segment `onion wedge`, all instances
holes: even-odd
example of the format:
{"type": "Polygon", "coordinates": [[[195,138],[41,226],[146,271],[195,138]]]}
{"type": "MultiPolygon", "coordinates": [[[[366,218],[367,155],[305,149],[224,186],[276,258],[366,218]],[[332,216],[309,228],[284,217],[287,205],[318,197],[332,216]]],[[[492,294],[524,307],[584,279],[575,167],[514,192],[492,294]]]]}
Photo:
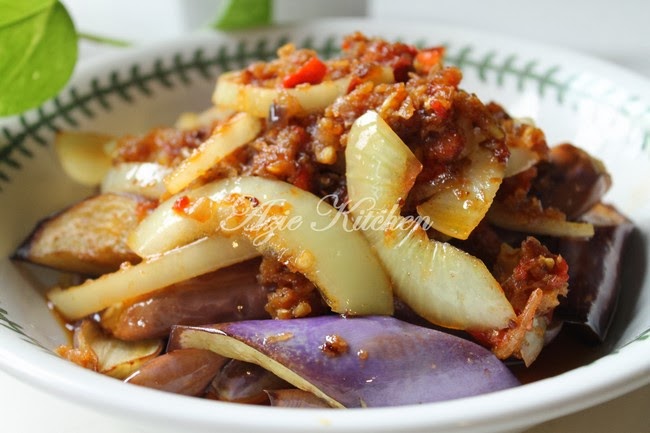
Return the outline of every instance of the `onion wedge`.
{"type": "Polygon", "coordinates": [[[226,109],[221,109],[218,107],[212,106],[200,112],[185,112],[180,114],[174,125],[176,128],[181,129],[190,130],[211,125],[215,122],[220,122],[225,121],[232,116],[236,112],[226,109]]]}
{"type": "Polygon", "coordinates": [[[515,315],[500,286],[480,260],[448,244],[429,239],[419,222],[401,216],[393,209],[358,207],[357,203],[395,203],[398,198],[406,196],[411,186],[404,182],[406,167],[396,170],[383,170],[373,166],[372,160],[380,164],[383,158],[378,152],[402,154],[402,161],[414,158],[409,148],[398,137],[386,132],[391,129],[375,112],[367,112],[353,124],[346,150],[346,161],[353,162],[346,167],[350,211],[355,218],[367,218],[368,214],[374,215],[374,224],[361,225],[363,232],[381,259],[393,282],[393,290],[399,298],[421,316],[438,325],[458,329],[498,329],[506,327],[515,315]],[[374,173],[382,173],[390,178],[379,179],[374,177],[374,173]],[[364,165],[354,164],[358,160],[366,161],[364,165]],[[396,191],[395,185],[401,186],[403,191],[396,191]],[[392,185],[381,190],[380,185],[392,185]]]}
{"type": "Polygon", "coordinates": [[[541,352],[545,344],[545,337],[548,325],[546,317],[534,317],[530,330],[525,333],[524,340],[519,351],[519,353],[526,366],[530,366],[541,352]]]}
{"type": "Polygon", "coordinates": [[[509,147],[510,155],[508,159],[503,177],[505,178],[510,177],[525,171],[540,161],[540,157],[539,154],[530,149],[519,147],[509,147]]]}
{"type": "Polygon", "coordinates": [[[241,235],[249,239],[261,254],[272,255],[295,271],[302,273],[315,284],[332,310],[344,314],[393,314],[393,300],[390,282],[379,260],[375,255],[362,234],[351,229],[347,216],[313,194],[284,182],[257,177],[241,177],[218,180],[187,192],[184,196],[172,197],[147,216],[133,232],[129,244],[136,252],[145,256],[191,242],[196,238],[206,236],[241,235]],[[190,201],[184,213],[174,209],[179,199],[190,201]]]}
{"type": "Polygon", "coordinates": [[[147,162],[141,163],[124,162],[114,166],[106,173],[101,182],[101,193],[114,192],[124,192],[131,193],[153,199],[157,199],[167,191],[162,180],[172,171],[169,167],[156,163],[147,162]]]}
{"type": "Polygon", "coordinates": [[[76,329],[73,337],[75,348],[90,350],[96,357],[97,362],[96,366],[98,372],[119,379],[124,379],[143,365],[157,357],[164,350],[164,343],[162,339],[150,339],[127,342],[112,337],[104,333],[97,323],[91,320],[83,320],[76,329]]]}
{"type": "Polygon", "coordinates": [[[112,305],[162,288],[257,256],[256,250],[244,239],[225,238],[205,238],[188,245],[148,259],[136,265],[125,266],[117,271],[66,289],[55,288],[47,293],[47,297],[64,317],[70,320],[75,320],[104,309],[112,305]]]}
{"type": "MultiPolygon", "coordinates": [[[[215,106],[245,112],[255,117],[264,118],[268,116],[271,105],[287,98],[295,100],[305,114],[321,111],[329,105],[338,97],[347,93],[353,78],[349,76],[340,79],[327,81],[313,85],[305,84],[289,89],[281,89],[255,86],[251,84],[241,84],[238,80],[241,71],[234,71],[220,75],[212,99],[215,106]]],[[[377,73],[371,73],[367,78],[376,83],[394,83],[394,76],[391,68],[378,68],[377,73]]]]}
{"type": "Polygon", "coordinates": [[[106,173],[111,167],[110,144],[114,138],[113,136],[104,134],[83,132],[72,132],[68,131],[58,133],[55,138],[54,147],[61,165],[67,175],[74,180],[84,185],[93,186],[99,184],[106,173]]]}
{"type": "Polygon", "coordinates": [[[488,221],[496,226],[510,230],[542,235],[546,235],[558,237],[568,237],[589,238],[594,235],[594,228],[591,223],[583,222],[575,222],[550,216],[542,212],[534,214],[530,214],[523,212],[518,213],[512,210],[500,203],[494,202],[487,215],[488,221]]]}
{"type": "Polygon", "coordinates": [[[475,330],[498,329],[506,327],[515,316],[514,312],[500,286],[480,260],[449,244],[429,239],[425,231],[415,222],[409,221],[397,229],[377,230],[368,230],[364,232],[385,266],[392,280],[394,293],[398,297],[418,314],[433,323],[451,329],[475,330]]]}
{"type": "Polygon", "coordinates": [[[429,218],[433,228],[449,236],[459,239],[467,239],[473,230],[484,217],[491,205],[504,176],[506,164],[493,157],[492,152],[479,146],[469,155],[470,163],[459,178],[450,181],[446,187],[417,207],[418,214],[429,218]]]}
{"type": "Polygon", "coordinates": [[[348,138],[348,142],[357,147],[359,151],[346,152],[346,174],[349,196],[359,198],[354,203],[354,213],[359,215],[371,209],[392,209],[406,200],[406,196],[413,185],[417,176],[422,169],[422,165],[412,152],[405,152],[404,147],[390,144],[398,141],[403,144],[398,136],[383,120],[375,111],[369,111],[355,121],[355,126],[351,128],[348,138]],[[369,158],[370,153],[373,157],[369,158]]]}
{"type": "Polygon", "coordinates": [[[183,160],[165,179],[165,184],[169,193],[174,194],[183,189],[196,179],[205,173],[216,163],[240,147],[253,140],[260,133],[263,123],[258,119],[246,113],[238,113],[227,121],[217,126],[211,136],[197,148],[193,152],[190,156],[183,160]]]}

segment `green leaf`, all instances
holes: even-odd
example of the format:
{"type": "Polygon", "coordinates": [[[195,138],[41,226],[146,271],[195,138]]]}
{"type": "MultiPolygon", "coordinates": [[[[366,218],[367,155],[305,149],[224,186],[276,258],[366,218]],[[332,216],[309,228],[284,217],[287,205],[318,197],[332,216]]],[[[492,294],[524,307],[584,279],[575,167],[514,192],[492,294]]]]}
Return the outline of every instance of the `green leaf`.
{"type": "Polygon", "coordinates": [[[45,9],[52,7],[56,0],[25,0],[21,1],[9,0],[0,0],[0,10],[2,10],[2,15],[0,15],[0,27],[3,27],[14,22],[27,18],[33,15],[37,14],[45,9]]]}
{"type": "Polygon", "coordinates": [[[259,26],[267,25],[271,23],[272,19],[272,0],[225,0],[220,10],[216,21],[213,26],[219,30],[235,30],[259,26]]]}
{"type": "Polygon", "coordinates": [[[0,82],[0,116],[16,114],[37,106],[54,95],[65,85],[73,71],[77,58],[77,35],[72,20],[62,4],[55,0],[0,0],[0,9],[2,13],[0,20],[0,82]]]}

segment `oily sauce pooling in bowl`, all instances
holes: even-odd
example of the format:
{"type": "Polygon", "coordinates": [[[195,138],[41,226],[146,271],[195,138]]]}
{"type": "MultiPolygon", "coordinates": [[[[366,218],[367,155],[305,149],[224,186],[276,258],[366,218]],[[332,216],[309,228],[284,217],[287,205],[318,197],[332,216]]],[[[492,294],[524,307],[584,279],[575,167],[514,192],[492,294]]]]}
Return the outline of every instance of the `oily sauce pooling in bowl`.
{"type": "Polygon", "coordinates": [[[96,185],[98,193],[42,221],[15,254],[15,258],[90,277],[81,285],[53,288],[47,295],[55,310],[75,326],[73,344],[59,349],[61,355],[94,370],[144,386],[229,401],[335,407],[396,405],[444,400],[507,388],[519,384],[503,361],[520,360],[529,372],[562,322],[580,324],[597,340],[604,339],[616,304],[619,260],[632,224],[614,208],[600,201],[612,182],[602,162],[570,143],[549,148],[542,130],[529,121],[513,118],[497,103],[486,103],[461,88],[462,71],[444,65],[443,47],[421,48],[354,33],[344,39],[340,57],[322,60],[313,50],[282,46],[277,59],[220,75],[210,106],[204,113],[182,115],[174,127],[158,127],[144,134],[94,140],[99,151],[91,156],[107,162],[105,172],[87,177],[78,150],[89,143],[80,133],[61,133],[55,145],[71,177],[96,185]],[[381,389],[397,389],[390,401],[380,398],[381,389]],[[327,373],[345,371],[345,380],[327,373]],[[490,378],[477,379],[488,370],[490,378]]]}

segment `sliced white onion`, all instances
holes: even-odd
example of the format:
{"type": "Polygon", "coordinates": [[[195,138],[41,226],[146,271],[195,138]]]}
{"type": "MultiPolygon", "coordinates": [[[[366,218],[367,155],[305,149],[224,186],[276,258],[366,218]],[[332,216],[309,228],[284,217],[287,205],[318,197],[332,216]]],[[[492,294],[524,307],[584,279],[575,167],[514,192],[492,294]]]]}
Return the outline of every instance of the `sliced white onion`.
{"type": "Polygon", "coordinates": [[[415,222],[409,224],[403,223],[399,229],[382,231],[366,230],[365,234],[384,264],[392,280],[394,293],[418,314],[435,324],[453,329],[477,330],[498,329],[505,328],[515,315],[500,286],[480,260],[449,244],[429,239],[425,231],[415,222]]]}
{"type": "Polygon", "coordinates": [[[190,130],[205,126],[209,126],[218,121],[225,121],[236,113],[231,110],[213,106],[201,112],[187,112],[180,114],[175,123],[175,127],[179,129],[190,130]]]}
{"type": "Polygon", "coordinates": [[[545,338],[547,327],[547,320],[543,317],[535,317],[533,320],[532,327],[525,334],[519,353],[526,366],[530,366],[535,360],[545,345],[545,338]]]}
{"type": "Polygon", "coordinates": [[[433,228],[446,235],[459,239],[467,239],[473,230],[484,217],[491,205],[504,176],[505,164],[494,158],[491,151],[479,146],[467,157],[471,161],[459,177],[447,183],[444,188],[416,207],[419,215],[428,217],[433,228]]]}
{"type": "Polygon", "coordinates": [[[95,133],[66,131],[57,133],[54,144],[54,147],[59,160],[66,174],[74,180],[82,184],[91,186],[98,185],[111,167],[110,145],[115,137],[110,135],[95,133]]]}
{"type": "Polygon", "coordinates": [[[237,194],[239,190],[236,185],[239,178],[231,178],[215,181],[194,189],[174,195],[161,203],[155,210],[145,217],[129,235],[127,241],[129,248],[142,258],[153,258],[172,250],[208,236],[218,236],[220,222],[218,218],[222,216],[222,212],[229,212],[229,205],[221,206],[216,203],[224,201],[232,194],[237,194]],[[191,216],[176,208],[178,202],[184,199],[193,202],[191,211],[187,205],[186,207],[191,216]],[[203,214],[199,216],[199,206],[204,209],[203,214]],[[199,201],[202,197],[209,197],[209,199],[199,201]]]}
{"type": "Polygon", "coordinates": [[[98,324],[91,320],[84,320],[74,333],[75,348],[90,349],[97,358],[97,368],[100,373],[119,379],[124,379],[137,370],[148,361],[159,355],[165,349],[162,339],[151,339],[135,341],[123,341],[105,334],[98,324]]]}
{"type": "Polygon", "coordinates": [[[163,182],[164,178],[171,172],[171,168],[160,164],[150,162],[142,163],[128,162],[115,165],[107,172],[102,181],[101,186],[101,193],[107,193],[109,192],[120,193],[124,192],[137,194],[148,198],[157,199],[166,192],[166,188],[163,182]]]}
{"type": "MultiPolygon", "coordinates": [[[[505,328],[516,315],[501,288],[481,261],[448,244],[429,239],[426,233],[418,223],[401,216],[392,209],[358,207],[358,203],[394,203],[396,197],[405,197],[410,187],[403,179],[407,178],[405,166],[394,170],[377,169],[373,163],[358,164],[354,162],[345,168],[348,184],[349,206],[355,219],[381,259],[392,280],[394,293],[418,314],[435,324],[451,328],[477,330],[505,328]]],[[[350,135],[357,140],[349,140],[346,149],[346,161],[382,161],[385,153],[401,155],[398,160],[407,161],[414,157],[408,147],[400,140],[382,138],[393,136],[385,131],[389,126],[374,114],[364,114],[352,127],[350,135]],[[373,138],[376,129],[382,130],[380,138],[373,138]],[[383,143],[383,147],[370,144],[376,141],[383,143]]]]}
{"type": "Polygon", "coordinates": [[[561,237],[581,237],[588,238],[594,236],[594,228],[592,224],[584,222],[579,222],[567,221],[563,219],[554,218],[542,213],[533,215],[522,213],[518,213],[507,208],[500,203],[494,202],[487,215],[488,221],[496,226],[510,230],[534,234],[561,237]]]}
{"type": "Polygon", "coordinates": [[[165,184],[169,193],[174,194],[183,189],[196,179],[205,173],[215,164],[235,150],[253,140],[260,133],[263,123],[258,119],[246,113],[238,113],[227,121],[217,126],[211,136],[197,148],[185,159],[165,179],[165,184]]]}
{"type": "MultiPolygon", "coordinates": [[[[261,87],[249,84],[242,84],[237,81],[241,71],[232,71],[219,76],[212,100],[216,106],[245,112],[257,117],[266,118],[272,104],[286,98],[294,99],[305,114],[321,111],[332,103],[337,97],[346,94],[352,80],[352,75],[337,80],[325,81],[319,84],[311,85],[307,84],[298,86],[290,89],[261,87]]],[[[369,79],[376,83],[389,83],[394,82],[394,76],[391,68],[378,68],[378,73],[370,74],[369,79]]]]}
{"type": "Polygon", "coordinates": [[[178,196],[170,198],[145,218],[132,234],[128,244],[139,254],[146,256],[185,244],[198,237],[232,233],[246,236],[260,252],[274,256],[295,271],[302,273],[316,285],[332,310],[338,313],[353,314],[392,314],[393,304],[390,282],[380,262],[361,233],[353,230],[347,216],[311,193],[284,182],[257,177],[242,177],[218,180],[187,192],[191,204],[186,215],[173,209],[178,196]]]}
{"type": "Polygon", "coordinates": [[[504,175],[505,178],[513,176],[526,170],[535,165],[540,159],[539,154],[530,149],[519,147],[509,147],[510,155],[507,163],[504,175]]]}
{"type": "Polygon", "coordinates": [[[205,238],[180,248],[174,249],[164,254],[149,258],[135,265],[124,266],[117,271],[66,289],[55,288],[47,293],[47,297],[64,317],[70,320],[75,320],[96,312],[115,304],[212,271],[259,256],[258,252],[244,239],[235,237],[231,238],[205,238]]]}
{"type": "Polygon", "coordinates": [[[403,203],[417,176],[422,169],[422,165],[412,152],[405,152],[400,138],[375,111],[369,111],[357,119],[348,136],[348,142],[357,147],[360,151],[346,153],[346,174],[348,189],[348,194],[352,197],[365,197],[365,200],[359,200],[354,203],[356,214],[358,215],[370,209],[390,209],[403,203]],[[372,154],[373,158],[368,158],[367,154],[372,154]],[[396,142],[401,145],[392,144],[396,142]]]}

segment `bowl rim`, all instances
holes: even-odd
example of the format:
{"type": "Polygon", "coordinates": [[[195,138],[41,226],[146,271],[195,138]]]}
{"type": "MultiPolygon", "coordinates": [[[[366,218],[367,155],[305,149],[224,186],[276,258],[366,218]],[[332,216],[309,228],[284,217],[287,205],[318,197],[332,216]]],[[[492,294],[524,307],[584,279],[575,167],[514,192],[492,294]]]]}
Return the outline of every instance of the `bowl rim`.
{"type": "Polygon", "coordinates": [[[69,401],[141,423],[147,423],[153,419],[170,427],[207,429],[216,425],[234,430],[257,427],[263,418],[265,431],[295,433],[322,426],[339,431],[373,432],[458,431],[480,424],[486,433],[491,425],[499,429],[523,427],[567,414],[606,401],[650,383],[650,339],[633,341],[613,354],[607,355],[591,363],[550,378],[504,390],[476,396],[419,405],[340,410],[324,409],[297,409],[256,406],[198,399],[130,385],[106,376],[84,369],[23,340],[3,338],[5,344],[0,347],[0,363],[4,370],[23,381],[69,401]]]}
{"type": "MultiPolygon", "coordinates": [[[[416,431],[427,429],[461,429],[498,422],[499,429],[515,428],[540,422],[594,405],[629,392],[650,382],[650,341],[647,330],[642,337],[622,347],[614,354],[607,355],[591,363],[559,375],[511,389],[473,397],[416,406],[364,409],[360,417],[355,409],[334,412],[328,409],[301,409],[267,408],[200,400],[137,387],[124,394],[124,384],[78,367],[17,338],[3,338],[10,332],[0,328],[0,367],[21,380],[77,403],[136,420],[145,421],[155,417],[170,425],[213,427],[217,425],[233,429],[259,426],[259,419],[264,419],[265,429],[271,432],[299,432],[311,427],[326,426],[363,432],[416,431]],[[118,395],[120,399],[106,400],[106,395],[118,395]],[[288,413],[293,421],[287,423],[288,413]]],[[[515,41],[506,36],[454,26],[438,25],[437,32],[456,34],[461,31],[470,38],[487,37],[496,41],[553,53],[553,59],[563,64],[582,63],[586,67],[610,75],[616,75],[626,82],[626,87],[635,86],[638,93],[650,102],[650,80],[618,66],[574,51],[519,39],[515,41]]],[[[242,36],[241,31],[230,35],[203,32],[90,60],[79,66],[71,82],[86,80],[103,67],[122,61],[182,48],[206,41],[232,41],[242,36]]],[[[245,37],[254,37],[262,33],[314,27],[325,28],[334,23],[350,26],[371,22],[380,27],[383,21],[363,19],[323,19],[306,21],[297,24],[247,32],[245,37]]],[[[413,27],[414,22],[390,21],[401,26],[413,27]]],[[[0,123],[17,121],[13,119],[0,119],[0,123]]]]}

